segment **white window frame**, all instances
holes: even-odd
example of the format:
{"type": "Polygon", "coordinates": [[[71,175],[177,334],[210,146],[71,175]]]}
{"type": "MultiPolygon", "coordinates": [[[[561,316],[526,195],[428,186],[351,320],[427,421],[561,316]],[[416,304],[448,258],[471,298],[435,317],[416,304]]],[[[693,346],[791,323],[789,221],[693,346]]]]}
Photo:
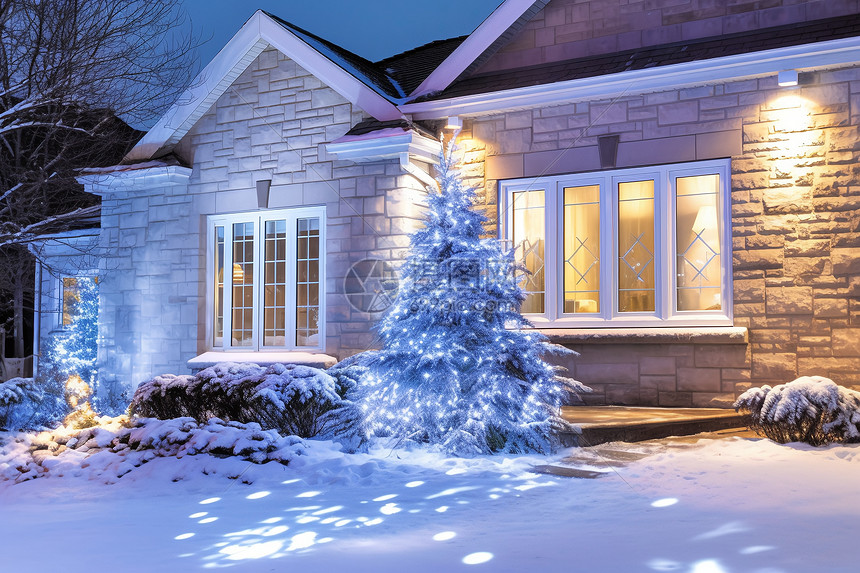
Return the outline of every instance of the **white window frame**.
{"type": "Polygon", "coordinates": [[[234,352],[260,352],[292,350],[301,351],[322,351],[325,345],[326,287],[326,215],[324,206],[313,206],[274,210],[257,211],[207,216],[206,310],[206,332],[207,348],[215,351],[234,352]],[[225,275],[232,270],[232,255],[233,223],[254,223],[254,286],[253,297],[254,321],[251,346],[232,346],[232,290],[225,285],[223,297],[224,312],[223,329],[223,346],[216,346],[214,333],[215,323],[215,228],[224,226],[224,267],[225,275]],[[297,219],[319,218],[319,303],[318,344],[314,346],[296,346],[296,269],[297,219]],[[264,346],[262,342],[264,323],[264,307],[261,294],[264,287],[265,221],[287,220],[286,246],[287,258],[287,289],[285,301],[287,305],[285,320],[286,334],[285,339],[293,342],[282,346],[264,346]]]}
{"type": "Polygon", "coordinates": [[[563,328],[689,327],[704,326],[731,326],[733,313],[731,219],[730,185],[731,181],[730,159],[715,160],[502,181],[499,185],[500,214],[499,221],[499,238],[510,244],[513,228],[513,193],[540,189],[545,191],[545,290],[544,313],[525,314],[536,327],[563,328]],[[721,309],[710,311],[677,311],[675,232],[676,219],[675,178],[698,175],[719,175],[719,194],[718,198],[721,280],[721,309]],[[618,311],[618,276],[617,205],[619,182],[654,180],[655,231],[654,235],[655,275],[655,311],[638,313],[618,311]],[[563,189],[568,186],[600,185],[600,312],[593,314],[564,313],[563,260],[563,189]]]}

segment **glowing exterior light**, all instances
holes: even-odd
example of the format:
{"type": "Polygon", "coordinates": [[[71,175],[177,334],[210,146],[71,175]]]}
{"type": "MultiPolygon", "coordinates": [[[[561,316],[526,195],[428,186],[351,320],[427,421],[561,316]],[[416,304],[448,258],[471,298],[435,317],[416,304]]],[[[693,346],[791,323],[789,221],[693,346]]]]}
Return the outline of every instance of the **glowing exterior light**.
{"type": "Polygon", "coordinates": [[[798,72],[795,70],[786,70],[778,72],[778,85],[781,87],[789,87],[798,85],[798,72]]]}
{"type": "Polygon", "coordinates": [[[462,129],[463,123],[461,118],[457,116],[449,116],[445,127],[446,129],[457,130],[462,129]]]}

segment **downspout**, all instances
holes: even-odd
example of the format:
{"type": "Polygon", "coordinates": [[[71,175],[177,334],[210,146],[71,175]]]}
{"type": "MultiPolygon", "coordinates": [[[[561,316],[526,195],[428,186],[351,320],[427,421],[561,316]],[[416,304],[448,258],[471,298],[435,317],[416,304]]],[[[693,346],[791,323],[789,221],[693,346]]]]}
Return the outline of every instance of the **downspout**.
{"type": "Polygon", "coordinates": [[[34,329],[33,352],[33,360],[32,365],[34,378],[38,375],[38,364],[40,353],[40,338],[42,303],[42,262],[37,258],[36,263],[36,273],[34,289],[34,329]]]}
{"type": "Polygon", "coordinates": [[[426,186],[438,190],[438,184],[435,179],[423,170],[411,163],[409,153],[407,152],[401,152],[399,155],[399,162],[402,169],[426,186]]]}

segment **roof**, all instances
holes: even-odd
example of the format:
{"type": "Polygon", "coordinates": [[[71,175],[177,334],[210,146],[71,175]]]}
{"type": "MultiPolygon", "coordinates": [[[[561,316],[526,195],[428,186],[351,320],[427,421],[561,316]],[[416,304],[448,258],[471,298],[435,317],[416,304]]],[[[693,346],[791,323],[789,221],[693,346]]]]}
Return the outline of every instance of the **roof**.
{"type": "Polygon", "coordinates": [[[456,81],[445,90],[416,100],[421,101],[445,99],[600,76],[634,70],[639,70],[735,55],[852,37],[860,35],[860,14],[819,20],[805,24],[793,24],[701,39],[641,48],[597,56],[585,57],[521,68],[501,70],[483,74],[476,74],[456,81]]]}
{"type": "Polygon", "coordinates": [[[407,131],[413,130],[423,136],[436,139],[436,137],[431,129],[420,124],[403,119],[382,122],[374,119],[370,119],[361,122],[352,127],[344,136],[358,136],[381,131],[386,129],[397,128],[407,131]]]}
{"type": "Polygon", "coordinates": [[[402,87],[404,94],[410,94],[469,36],[461,36],[453,38],[438,40],[381,60],[375,63],[379,70],[395,80],[402,87]]]}

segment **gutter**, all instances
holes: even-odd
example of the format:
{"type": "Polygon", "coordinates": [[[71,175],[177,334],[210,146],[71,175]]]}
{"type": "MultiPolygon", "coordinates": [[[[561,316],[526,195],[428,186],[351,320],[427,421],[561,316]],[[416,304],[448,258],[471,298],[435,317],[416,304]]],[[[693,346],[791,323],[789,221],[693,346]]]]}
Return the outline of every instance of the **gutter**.
{"type": "Polygon", "coordinates": [[[585,78],[431,101],[409,103],[399,106],[400,110],[418,120],[439,119],[455,115],[472,117],[493,114],[515,109],[521,109],[596,99],[609,99],[622,96],[661,91],[694,85],[715,84],[749,78],[773,77],[775,86],[777,73],[784,70],[806,70],[856,66],[860,60],[860,36],[816,43],[735,55],[585,78]]]}

